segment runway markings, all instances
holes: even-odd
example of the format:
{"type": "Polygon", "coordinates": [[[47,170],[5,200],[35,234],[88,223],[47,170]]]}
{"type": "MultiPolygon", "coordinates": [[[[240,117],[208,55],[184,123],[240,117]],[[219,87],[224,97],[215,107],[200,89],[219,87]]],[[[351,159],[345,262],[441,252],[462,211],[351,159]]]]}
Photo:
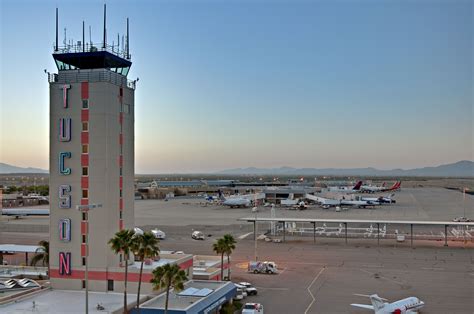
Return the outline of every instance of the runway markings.
{"type": "Polygon", "coordinates": [[[422,267],[423,270],[429,270],[440,271],[445,270],[444,268],[428,267],[422,267]]]}
{"type": "Polygon", "coordinates": [[[250,233],[244,234],[238,237],[239,240],[245,239],[247,237],[252,234],[254,233],[252,232],[248,232],[250,233]]]}
{"type": "MultiPolygon", "coordinates": [[[[399,281],[386,277],[382,276],[379,274],[378,273],[378,277],[395,283],[401,286],[405,286],[405,284],[399,281]]],[[[359,270],[363,272],[364,272],[373,276],[377,273],[373,273],[369,271],[362,269],[359,270]]]]}
{"type": "Polygon", "coordinates": [[[320,271],[314,278],[310,284],[307,288],[308,293],[309,293],[312,298],[312,300],[311,302],[306,309],[304,313],[305,314],[307,314],[309,310],[315,301],[315,298],[310,289],[315,282],[326,268],[327,267],[323,267],[320,271]]]}
{"type": "Polygon", "coordinates": [[[382,268],[385,266],[381,265],[362,265],[362,267],[373,268],[382,268]]]}

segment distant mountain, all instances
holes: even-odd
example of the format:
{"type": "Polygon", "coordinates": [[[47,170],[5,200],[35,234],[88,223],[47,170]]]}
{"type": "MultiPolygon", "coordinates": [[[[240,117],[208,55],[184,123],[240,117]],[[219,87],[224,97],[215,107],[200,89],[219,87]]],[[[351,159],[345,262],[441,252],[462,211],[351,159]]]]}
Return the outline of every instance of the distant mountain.
{"type": "Polygon", "coordinates": [[[28,168],[18,167],[4,163],[0,163],[0,174],[6,174],[25,173],[48,173],[48,170],[41,169],[37,168],[27,167],[28,168]]]}
{"type": "Polygon", "coordinates": [[[311,175],[356,176],[428,176],[451,177],[474,177],[474,162],[465,160],[454,163],[435,167],[428,167],[405,170],[403,169],[381,170],[370,167],[366,168],[349,168],[345,169],[331,168],[318,169],[314,168],[294,168],[290,167],[272,168],[257,168],[253,167],[249,168],[238,168],[225,170],[217,172],[217,174],[236,175],[243,175],[247,174],[258,175],[311,175]]]}

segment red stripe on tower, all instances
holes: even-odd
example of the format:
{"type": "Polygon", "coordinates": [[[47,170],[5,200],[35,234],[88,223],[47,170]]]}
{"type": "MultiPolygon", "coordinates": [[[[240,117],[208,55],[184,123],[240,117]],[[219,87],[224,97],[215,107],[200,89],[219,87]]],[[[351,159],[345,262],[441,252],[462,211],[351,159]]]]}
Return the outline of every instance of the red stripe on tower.
{"type": "Polygon", "coordinates": [[[85,100],[85,99],[89,99],[89,82],[82,82],[81,85],[81,98],[85,100]]]}

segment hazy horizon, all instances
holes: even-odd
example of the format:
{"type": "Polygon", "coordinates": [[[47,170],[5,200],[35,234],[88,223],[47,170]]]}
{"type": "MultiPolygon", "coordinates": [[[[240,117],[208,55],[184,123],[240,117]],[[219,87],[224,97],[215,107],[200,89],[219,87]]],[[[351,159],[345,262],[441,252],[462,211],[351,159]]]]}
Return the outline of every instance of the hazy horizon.
{"type": "MultiPolygon", "coordinates": [[[[377,1],[348,1],[247,2],[233,1],[222,3],[211,1],[108,2],[108,42],[116,41],[118,31],[124,34],[126,17],[130,18],[130,47],[133,64],[128,79],[139,79],[135,98],[136,173],[208,173],[226,169],[251,167],[270,168],[285,166],[297,168],[347,168],[408,169],[452,163],[462,160],[474,160],[473,63],[473,1],[377,1]]],[[[66,26],[68,39],[81,40],[82,20],[92,27],[92,41],[101,42],[102,2],[90,1],[1,1],[1,94],[0,161],[22,167],[49,168],[49,101],[47,78],[42,69],[57,72],[52,58],[55,6],[59,7],[60,43],[66,26]]]]}

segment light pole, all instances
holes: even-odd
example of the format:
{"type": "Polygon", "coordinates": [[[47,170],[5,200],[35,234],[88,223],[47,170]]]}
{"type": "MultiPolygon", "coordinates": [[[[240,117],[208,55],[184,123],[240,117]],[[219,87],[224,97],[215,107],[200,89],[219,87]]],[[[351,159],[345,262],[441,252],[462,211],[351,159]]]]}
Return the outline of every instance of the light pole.
{"type": "Polygon", "coordinates": [[[89,210],[96,208],[101,208],[103,204],[91,204],[87,205],[76,205],[76,209],[83,213],[85,213],[86,228],[85,242],[86,246],[85,259],[85,287],[86,291],[85,298],[85,313],[88,314],[88,261],[89,249],[88,245],[89,239],[89,229],[88,214],[89,210]]]}
{"type": "Polygon", "coordinates": [[[258,206],[257,208],[256,206],[252,208],[252,212],[255,213],[255,231],[254,229],[255,234],[254,238],[255,242],[254,249],[255,261],[258,261],[257,251],[257,247],[258,227],[257,220],[258,206]]]}

